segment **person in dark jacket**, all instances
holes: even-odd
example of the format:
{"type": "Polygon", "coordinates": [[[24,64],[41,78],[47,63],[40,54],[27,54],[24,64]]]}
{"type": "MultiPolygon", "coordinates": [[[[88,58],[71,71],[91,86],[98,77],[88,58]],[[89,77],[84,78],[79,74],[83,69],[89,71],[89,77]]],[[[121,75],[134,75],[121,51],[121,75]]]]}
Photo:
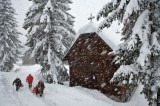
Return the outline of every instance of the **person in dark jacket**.
{"type": "Polygon", "coordinates": [[[44,82],[41,80],[40,80],[37,85],[38,89],[38,94],[39,92],[40,96],[42,96],[45,86],[44,87],[44,82]]]}
{"type": "Polygon", "coordinates": [[[20,78],[16,78],[13,82],[12,86],[13,85],[15,84],[16,88],[16,91],[20,90],[18,89],[23,86],[21,81],[20,78]]]}

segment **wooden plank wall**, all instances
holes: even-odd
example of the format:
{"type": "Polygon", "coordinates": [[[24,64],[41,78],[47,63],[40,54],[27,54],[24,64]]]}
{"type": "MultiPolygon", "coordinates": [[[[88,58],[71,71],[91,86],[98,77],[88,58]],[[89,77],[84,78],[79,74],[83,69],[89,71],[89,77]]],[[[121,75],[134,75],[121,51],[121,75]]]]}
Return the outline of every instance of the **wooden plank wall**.
{"type": "Polygon", "coordinates": [[[97,89],[101,91],[103,93],[107,95],[114,95],[118,97],[120,97],[125,93],[127,89],[124,87],[117,86],[116,84],[110,83],[111,78],[112,78],[114,73],[118,68],[119,66],[112,63],[113,56],[107,54],[113,50],[95,33],[90,33],[92,34],[87,34],[81,35],[74,45],[73,46],[70,51],[66,57],[68,59],[70,67],[70,86],[81,86],[93,89],[97,89]]]}

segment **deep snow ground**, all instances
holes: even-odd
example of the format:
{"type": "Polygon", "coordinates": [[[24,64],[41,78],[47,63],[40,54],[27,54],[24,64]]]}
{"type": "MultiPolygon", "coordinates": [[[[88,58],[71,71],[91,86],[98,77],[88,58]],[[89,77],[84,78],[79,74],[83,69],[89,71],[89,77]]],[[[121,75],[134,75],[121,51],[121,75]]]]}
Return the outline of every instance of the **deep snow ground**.
{"type": "Polygon", "coordinates": [[[1,90],[0,97],[0,106],[147,106],[147,103],[143,96],[139,94],[140,90],[141,90],[141,86],[138,87],[132,98],[129,102],[125,103],[121,103],[115,102],[108,98],[98,91],[96,90],[91,90],[86,88],[78,87],[69,87],[66,85],[51,84],[47,84],[45,83],[46,88],[45,89],[43,97],[41,97],[34,95],[28,87],[27,83],[26,82],[26,76],[30,73],[34,76],[34,80],[33,85],[36,85],[37,83],[41,78],[39,75],[39,71],[38,71],[41,67],[38,65],[35,65],[31,66],[19,66],[20,70],[16,72],[14,71],[8,73],[0,72],[0,92],[1,90]],[[13,81],[16,77],[18,77],[22,80],[24,87],[20,88],[18,92],[15,90],[15,86],[11,86],[13,81]]]}

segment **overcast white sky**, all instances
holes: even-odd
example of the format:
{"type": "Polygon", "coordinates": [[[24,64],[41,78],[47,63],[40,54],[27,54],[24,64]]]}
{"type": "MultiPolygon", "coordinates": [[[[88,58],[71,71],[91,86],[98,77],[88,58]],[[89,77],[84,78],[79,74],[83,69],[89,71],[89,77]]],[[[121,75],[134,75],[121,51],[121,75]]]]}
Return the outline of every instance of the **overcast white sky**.
{"type": "MultiPolygon", "coordinates": [[[[88,17],[89,17],[91,13],[95,16],[96,16],[98,12],[106,3],[110,1],[111,0],[72,0],[73,2],[74,3],[70,5],[71,9],[71,11],[69,11],[72,15],[76,17],[75,19],[74,28],[76,32],[82,27],[88,23],[89,23],[88,17]]],[[[14,8],[16,9],[16,13],[19,14],[16,16],[18,23],[19,27],[19,31],[24,35],[19,38],[22,39],[25,43],[26,39],[24,36],[27,33],[22,27],[24,21],[25,15],[28,10],[28,9],[32,4],[32,2],[27,0],[12,0],[14,8]]],[[[112,28],[106,29],[106,34],[109,38],[110,39],[117,44],[119,43],[120,36],[116,36],[115,33],[119,28],[120,27],[115,24],[110,27],[112,28]]],[[[94,21],[96,24],[100,23],[95,20],[97,19],[93,19],[93,23],[94,21]]]]}
{"type": "MultiPolygon", "coordinates": [[[[73,2],[74,3],[70,5],[70,6],[72,10],[70,12],[72,15],[76,17],[75,20],[75,27],[74,27],[77,32],[82,26],[83,26],[89,22],[88,19],[88,18],[92,12],[93,16],[96,16],[98,12],[103,6],[105,4],[111,0],[72,0],[73,2]]],[[[97,22],[96,19],[97,18],[93,19],[93,22],[97,23],[95,22],[97,22]]]]}

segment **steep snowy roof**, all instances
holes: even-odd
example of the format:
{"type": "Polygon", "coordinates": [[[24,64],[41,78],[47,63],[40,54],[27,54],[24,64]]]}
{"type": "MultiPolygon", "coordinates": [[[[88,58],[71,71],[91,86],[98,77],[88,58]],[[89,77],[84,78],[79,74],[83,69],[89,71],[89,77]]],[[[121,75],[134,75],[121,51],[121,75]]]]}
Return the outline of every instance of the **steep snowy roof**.
{"type": "Polygon", "coordinates": [[[104,30],[103,30],[99,32],[98,29],[98,27],[94,22],[90,22],[87,24],[78,31],[78,36],[82,34],[89,33],[91,33],[95,32],[108,44],[112,49],[112,50],[117,46],[106,36],[110,36],[106,33],[105,32],[104,30]]]}
{"type": "MultiPolygon", "coordinates": [[[[110,36],[114,36],[115,34],[114,30],[113,32],[114,29],[108,30],[109,29],[104,30],[104,28],[100,33],[98,30],[98,24],[97,26],[94,22],[90,22],[87,24],[79,30],[76,37],[74,43],[73,41],[72,45],[64,56],[63,59],[64,59],[69,52],[72,47],[75,43],[79,37],[80,36],[83,34],[90,33],[97,33],[97,35],[98,35],[105,41],[103,42],[107,42],[106,43],[113,51],[120,42],[113,42],[107,37],[110,36]]],[[[117,39],[116,37],[113,41],[116,39],[117,39]]]]}

